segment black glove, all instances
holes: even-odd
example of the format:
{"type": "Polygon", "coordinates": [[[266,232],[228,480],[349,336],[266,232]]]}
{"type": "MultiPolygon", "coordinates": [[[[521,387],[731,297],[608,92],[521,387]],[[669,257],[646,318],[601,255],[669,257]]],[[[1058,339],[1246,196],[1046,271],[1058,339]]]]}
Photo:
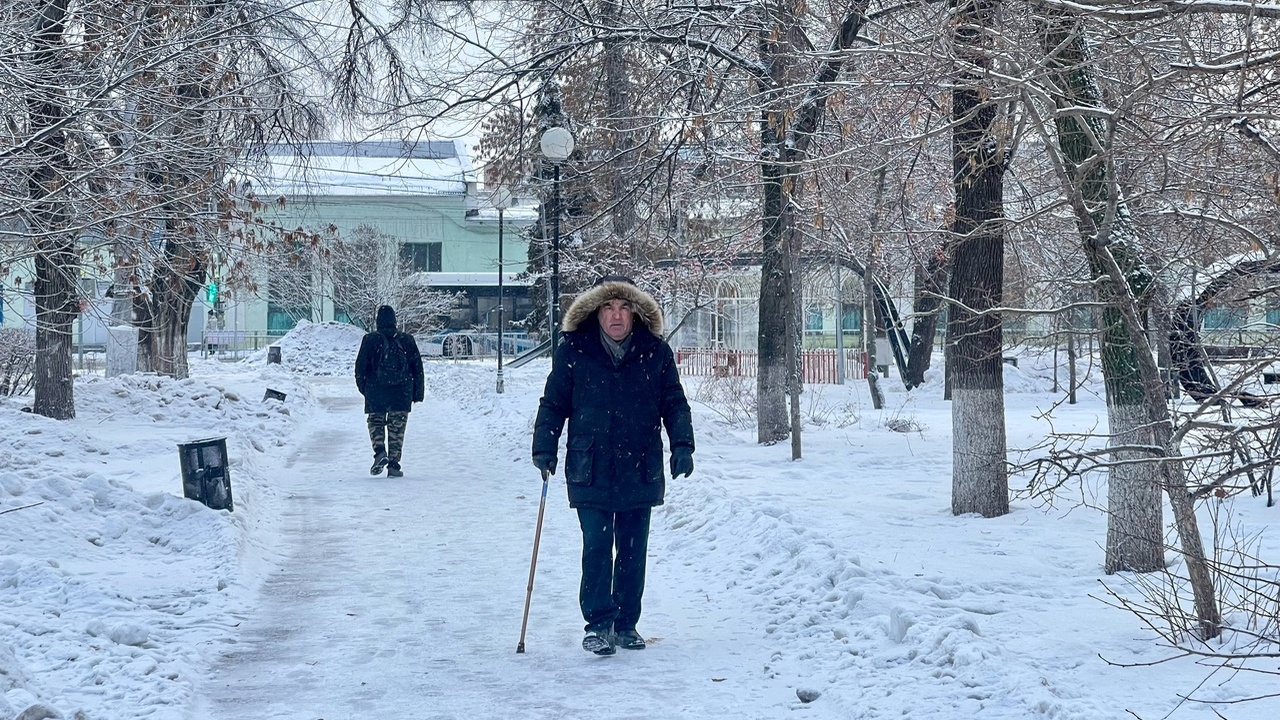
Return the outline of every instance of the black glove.
{"type": "Polygon", "coordinates": [[[671,474],[673,479],[682,475],[686,477],[690,476],[693,471],[694,465],[692,457],[692,450],[685,447],[680,447],[673,449],[670,460],[670,466],[671,474]]]}
{"type": "Polygon", "coordinates": [[[550,454],[538,454],[533,456],[532,460],[533,464],[545,473],[549,475],[554,475],[557,462],[557,456],[550,454]]]}

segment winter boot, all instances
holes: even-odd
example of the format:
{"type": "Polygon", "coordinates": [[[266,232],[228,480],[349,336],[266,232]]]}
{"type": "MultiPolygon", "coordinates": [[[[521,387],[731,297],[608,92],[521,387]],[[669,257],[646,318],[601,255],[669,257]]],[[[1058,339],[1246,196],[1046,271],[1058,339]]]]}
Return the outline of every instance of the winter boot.
{"type": "Polygon", "coordinates": [[[594,654],[602,656],[607,656],[615,654],[616,650],[612,640],[612,631],[608,628],[601,629],[589,629],[586,634],[582,642],[583,649],[594,654]]]}
{"type": "Polygon", "coordinates": [[[631,630],[626,630],[616,631],[614,635],[614,640],[616,645],[624,649],[635,650],[641,650],[646,648],[646,641],[635,629],[631,630]]]}
{"type": "Polygon", "coordinates": [[[375,452],[374,461],[370,469],[370,475],[381,475],[383,469],[387,467],[389,461],[386,452],[381,450],[375,452]]]}
{"type": "Polygon", "coordinates": [[[404,474],[399,463],[397,462],[391,462],[388,467],[388,477],[403,477],[404,474]]]}

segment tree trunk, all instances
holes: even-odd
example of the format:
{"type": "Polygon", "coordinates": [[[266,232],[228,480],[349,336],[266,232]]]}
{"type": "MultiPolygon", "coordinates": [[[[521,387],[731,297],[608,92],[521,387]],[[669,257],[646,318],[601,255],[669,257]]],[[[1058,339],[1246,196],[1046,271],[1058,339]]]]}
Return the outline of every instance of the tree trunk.
{"type": "MultiPolygon", "coordinates": [[[[645,264],[646,258],[642,258],[642,247],[634,230],[637,223],[635,205],[631,192],[633,183],[629,175],[635,164],[634,151],[635,133],[633,128],[635,115],[630,98],[630,81],[622,43],[608,43],[605,48],[603,61],[604,65],[606,100],[608,116],[603,122],[609,130],[608,199],[612,232],[618,241],[618,246],[630,249],[624,262],[631,267],[620,266],[618,270],[633,270],[645,264]]],[[[618,26],[621,21],[621,3],[617,0],[602,0],[600,4],[600,22],[605,26],[618,26]]]]}
{"type": "MultiPolygon", "coordinates": [[[[1192,589],[1202,641],[1218,636],[1222,623],[1191,497],[1186,488],[1185,469],[1173,440],[1173,426],[1155,358],[1142,325],[1139,300],[1148,294],[1152,278],[1138,255],[1134,231],[1124,199],[1113,195],[1106,162],[1099,162],[1107,132],[1099,118],[1072,109],[1101,106],[1088,60],[1083,28],[1076,17],[1055,11],[1042,16],[1042,43],[1054,74],[1055,124],[1074,195],[1073,202],[1090,265],[1103,302],[1101,349],[1108,404],[1113,447],[1129,439],[1144,443],[1149,463],[1113,466],[1109,475],[1109,524],[1106,569],[1162,569],[1160,489],[1168,495],[1192,589]]],[[[1112,455],[1117,460],[1125,450],[1112,455]]]]}
{"type": "Polygon", "coordinates": [[[189,234],[196,231],[185,222],[175,218],[166,219],[163,261],[157,263],[151,282],[149,295],[144,299],[146,323],[139,329],[139,343],[147,348],[147,370],[178,379],[186,378],[189,374],[187,355],[187,330],[191,310],[205,281],[208,266],[202,249],[189,234]]]}
{"type": "MultiPolygon", "coordinates": [[[[854,46],[870,0],[857,0],[849,4],[838,33],[831,43],[831,57],[820,64],[814,77],[806,79],[811,85],[798,106],[766,109],[760,121],[761,153],[760,173],[763,192],[762,223],[762,259],[758,345],[757,414],[759,443],[775,442],[788,436],[786,399],[789,375],[799,380],[799,352],[791,352],[793,366],[789,371],[787,342],[796,349],[800,348],[799,291],[789,291],[787,283],[798,282],[799,239],[795,225],[793,196],[797,189],[798,174],[845,59],[844,51],[854,46]],[[797,313],[789,323],[786,312],[797,313]]],[[[788,48],[804,42],[793,0],[771,7],[758,42],[759,57],[769,70],[771,89],[793,88],[798,81],[788,48]]],[[[800,388],[794,385],[791,396],[796,399],[800,388]]],[[[773,98],[766,98],[766,104],[776,104],[773,98]]],[[[799,425],[794,414],[790,421],[799,425]]]]}
{"type": "MultiPolygon", "coordinates": [[[[152,131],[167,154],[145,165],[145,179],[157,197],[163,198],[158,225],[162,227],[161,257],[154,263],[146,299],[148,324],[139,329],[139,343],[148,345],[147,360],[152,371],[181,380],[189,375],[186,336],[193,305],[207,278],[210,251],[209,220],[204,213],[223,177],[216,132],[210,132],[217,115],[210,108],[210,100],[221,77],[217,69],[222,35],[214,35],[198,47],[204,61],[191,69],[175,87],[172,115],[152,131]]],[[[227,9],[221,0],[207,0],[197,8],[200,22],[209,22],[227,9]]],[[[163,11],[151,11],[155,22],[164,22],[163,11]]]]}
{"type": "Polygon", "coordinates": [[[912,333],[909,348],[906,377],[903,378],[905,387],[909,389],[923,385],[926,373],[930,366],[942,297],[949,270],[949,262],[942,247],[929,258],[927,265],[916,265],[915,272],[912,333]]]}
{"type": "Polygon", "coordinates": [[[997,133],[998,108],[986,99],[992,94],[984,71],[992,62],[985,46],[992,32],[999,0],[953,0],[957,15],[955,31],[957,54],[964,65],[952,98],[955,213],[952,229],[955,240],[949,295],[953,301],[948,313],[948,362],[951,385],[953,432],[953,477],[952,510],[954,514],[978,513],[987,518],[1004,514],[1009,510],[1004,413],[1001,316],[998,312],[1003,292],[1003,205],[1004,145],[997,133]]]}
{"type": "MultiPolygon", "coordinates": [[[[789,159],[785,142],[791,120],[788,108],[779,107],[775,97],[766,96],[760,119],[762,204],[762,256],[758,343],[757,410],[758,443],[773,443],[789,437],[791,421],[786,404],[792,378],[790,362],[794,353],[795,333],[799,325],[791,318],[795,297],[790,285],[794,279],[795,258],[790,255],[793,204],[791,194],[795,189],[795,168],[786,164],[789,159]]],[[[785,88],[795,81],[791,45],[795,19],[788,1],[768,9],[769,14],[758,38],[759,53],[769,69],[773,88],[785,88]]]]}
{"type": "Polygon", "coordinates": [[[60,89],[59,54],[64,43],[65,23],[69,0],[45,0],[35,22],[32,44],[32,63],[44,71],[40,86],[30,88],[27,102],[36,166],[27,180],[31,205],[28,218],[29,230],[33,236],[35,273],[33,291],[36,307],[36,354],[33,385],[34,389],[33,412],[54,419],[72,419],[75,415],[72,369],[72,327],[78,308],[77,295],[78,259],[75,236],[69,229],[71,222],[66,183],[74,174],[68,153],[66,132],[62,125],[66,120],[66,108],[60,89]]]}
{"type": "Polygon", "coordinates": [[[867,381],[873,409],[880,410],[884,405],[884,396],[879,384],[878,364],[881,360],[878,356],[876,345],[878,332],[881,325],[880,316],[874,298],[875,285],[873,276],[869,268],[863,272],[863,343],[867,364],[867,381]]]}
{"type": "MultiPolygon", "coordinates": [[[[774,443],[788,437],[790,422],[785,402],[788,386],[787,347],[789,325],[786,315],[789,310],[787,286],[791,260],[786,256],[783,208],[788,204],[783,193],[782,169],[777,163],[762,164],[764,202],[763,207],[761,289],[759,303],[757,401],[758,443],[774,443]]],[[[767,126],[762,133],[762,139],[769,143],[765,147],[777,148],[776,134],[767,126]]]]}
{"type": "MultiPolygon", "coordinates": [[[[1154,441],[1147,411],[1148,391],[1141,378],[1135,340],[1125,324],[1120,305],[1131,290],[1135,297],[1143,297],[1150,284],[1150,275],[1136,254],[1132,227],[1122,201],[1117,198],[1115,219],[1107,230],[1110,253],[1121,266],[1130,286],[1122,296],[1111,283],[1095,282],[1099,300],[1106,304],[1101,315],[1101,354],[1110,426],[1110,445],[1116,449],[1109,472],[1107,549],[1104,570],[1109,573],[1120,571],[1149,572],[1163,568],[1163,523],[1160,496],[1160,469],[1150,453],[1119,449],[1128,446],[1151,447],[1154,441]],[[1144,457],[1150,462],[1134,462],[1144,457]]],[[[1046,22],[1042,42],[1056,72],[1055,102],[1062,111],[1055,120],[1060,146],[1082,208],[1076,213],[1092,275],[1095,280],[1107,275],[1107,260],[1096,237],[1106,220],[1107,206],[1112,200],[1105,164],[1098,159],[1106,127],[1081,115],[1065,112],[1069,107],[1099,105],[1091,76],[1085,68],[1084,37],[1072,20],[1060,15],[1056,21],[1046,22]]]]}
{"type": "Polygon", "coordinates": [[[1112,430],[1110,440],[1111,447],[1108,498],[1108,520],[1104,572],[1108,574],[1125,571],[1146,572],[1164,567],[1163,523],[1159,466],[1153,463],[1150,450],[1126,449],[1121,448],[1150,448],[1154,441],[1147,420],[1146,408],[1141,405],[1108,403],[1108,421],[1112,430]]]}

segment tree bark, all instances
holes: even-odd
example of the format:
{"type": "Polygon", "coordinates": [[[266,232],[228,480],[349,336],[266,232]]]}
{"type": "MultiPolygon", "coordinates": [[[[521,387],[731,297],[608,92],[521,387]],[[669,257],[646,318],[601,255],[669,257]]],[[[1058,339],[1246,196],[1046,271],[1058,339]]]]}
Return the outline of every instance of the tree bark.
{"type": "MultiPolygon", "coordinates": [[[[757,420],[758,443],[775,443],[788,437],[790,421],[786,405],[789,372],[787,362],[790,324],[787,320],[789,294],[787,288],[793,259],[787,256],[785,239],[787,220],[785,213],[789,203],[784,193],[785,170],[777,163],[762,163],[763,195],[762,257],[759,324],[758,329],[757,420]]],[[[781,153],[775,129],[768,127],[771,119],[762,120],[762,145],[767,153],[781,153]]]]}
{"type": "MultiPolygon", "coordinates": [[[[820,63],[799,106],[779,107],[772,97],[766,95],[766,108],[760,121],[762,204],[762,259],[758,345],[757,409],[758,441],[767,444],[788,437],[788,424],[798,427],[797,412],[788,417],[785,398],[790,390],[794,404],[798,402],[800,371],[801,324],[799,320],[799,292],[787,283],[799,283],[798,264],[801,247],[795,221],[794,195],[797,191],[800,165],[805,161],[819,121],[845,62],[843,51],[852,47],[864,22],[869,0],[856,0],[848,4],[838,32],[830,44],[830,58],[820,63]]],[[[793,88],[799,81],[789,49],[802,42],[801,30],[795,18],[794,0],[778,4],[758,41],[759,58],[769,70],[772,89],[793,88]]],[[[798,455],[798,446],[793,446],[793,455],[798,455]]]]}
{"type": "MultiPolygon", "coordinates": [[[[208,104],[220,79],[218,54],[222,36],[216,33],[191,52],[201,60],[177,81],[171,97],[173,104],[159,126],[153,129],[161,139],[162,153],[145,167],[145,179],[156,196],[163,199],[157,224],[161,228],[162,242],[161,255],[155,262],[146,296],[140,300],[148,306],[145,315],[147,323],[139,328],[140,365],[145,361],[149,370],[179,379],[189,376],[186,335],[192,309],[207,276],[209,260],[208,220],[202,218],[202,205],[211,201],[222,177],[216,130],[209,130],[217,108],[208,104]]],[[[223,0],[208,0],[193,10],[199,13],[201,22],[208,22],[225,9],[223,0]]],[[[150,10],[149,18],[158,23],[167,22],[161,10],[150,10]]]]}
{"type": "Polygon", "coordinates": [[[913,303],[912,332],[909,349],[906,375],[903,379],[905,388],[909,389],[923,385],[925,374],[930,367],[942,297],[949,272],[949,261],[942,247],[928,259],[927,265],[917,264],[915,268],[915,295],[913,303]]]}
{"type": "Polygon", "coordinates": [[[74,173],[67,146],[67,133],[63,125],[67,118],[67,110],[60,86],[60,50],[63,46],[69,0],[45,0],[34,23],[32,62],[44,71],[38,87],[29,88],[27,103],[36,164],[28,179],[28,189],[31,205],[28,217],[28,228],[34,239],[34,267],[33,291],[36,307],[36,354],[33,387],[33,412],[58,420],[75,418],[72,366],[72,327],[78,308],[77,296],[78,258],[75,235],[69,229],[71,223],[67,184],[74,173]]]}
{"type": "MultiPolygon", "coordinates": [[[[1109,473],[1107,546],[1104,568],[1107,573],[1122,571],[1148,572],[1163,568],[1163,523],[1160,496],[1160,468],[1156,462],[1138,462],[1143,457],[1152,460],[1150,453],[1120,449],[1127,447],[1151,447],[1154,441],[1147,411],[1148,390],[1142,382],[1135,340],[1127,329],[1120,304],[1125,300],[1110,282],[1094,282],[1099,300],[1106,304],[1101,314],[1101,354],[1110,426],[1110,445],[1115,448],[1109,473]]],[[[1070,180],[1082,203],[1078,224],[1094,281],[1107,278],[1107,261],[1096,235],[1106,222],[1111,254],[1122,268],[1133,296],[1142,297],[1150,286],[1151,276],[1135,253],[1133,228],[1122,200],[1116,198],[1114,218],[1108,221],[1108,205],[1113,202],[1105,163],[1099,157],[1106,130],[1102,123],[1066,110],[1076,106],[1097,107],[1099,102],[1093,80],[1085,68],[1086,57],[1083,33],[1069,17],[1060,15],[1046,20],[1042,43],[1054,69],[1055,101],[1061,111],[1054,120],[1070,180]]]]}
{"type": "Polygon", "coordinates": [[[985,73],[991,62],[985,39],[992,34],[999,0],[953,0],[957,57],[963,63],[957,86],[952,92],[953,142],[953,174],[955,209],[952,231],[955,241],[949,295],[953,302],[948,311],[948,367],[952,393],[953,449],[952,510],[954,514],[978,513],[986,517],[1002,516],[1009,510],[1003,394],[1002,342],[1001,318],[998,310],[1003,296],[1003,176],[1005,171],[1004,146],[997,132],[998,108],[988,99],[991,93],[985,73]]]}
{"type": "MultiPolygon", "coordinates": [[[[631,192],[632,181],[629,175],[635,166],[634,153],[635,132],[633,128],[635,113],[631,103],[630,82],[622,43],[607,43],[604,50],[604,63],[606,102],[608,116],[605,122],[609,128],[609,197],[611,228],[621,247],[626,246],[629,250],[626,260],[631,269],[619,267],[629,272],[643,265],[642,248],[634,231],[637,221],[635,205],[631,192]]],[[[600,22],[606,26],[615,26],[621,23],[621,3],[617,0],[602,0],[600,6],[600,22]]]]}
{"type": "MultiPolygon", "coordinates": [[[[1173,442],[1173,427],[1157,363],[1141,321],[1140,300],[1148,294],[1152,279],[1138,255],[1131,218],[1104,156],[1106,129],[1098,118],[1073,109],[1102,105],[1089,66],[1084,30],[1077,17],[1047,10],[1041,18],[1041,38],[1053,75],[1056,127],[1086,254],[1103,302],[1101,348],[1113,447],[1125,441],[1138,441],[1149,462],[1114,465],[1109,473],[1107,570],[1156,570],[1163,567],[1159,494],[1162,489],[1169,498],[1193,594],[1202,641],[1220,635],[1221,617],[1190,494],[1186,487],[1185,467],[1173,442]]],[[[1112,455],[1114,461],[1129,452],[1122,449],[1112,455]]]]}
{"type": "MultiPolygon", "coordinates": [[[[157,264],[151,281],[148,295],[140,300],[146,305],[144,315],[147,321],[139,330],[139,344],[146,346],[146,370],[179,379],[189,377],[189,367],[187,356],[187,329],[191,310],[205,282],[207,270],[207,256],[195,237],[188,236],[198,232],[196,228],[190,227],[188,219],[170,218],[165,221],[163,248],[163,260],[157,264]]],[[[139,353],[139,366],[143,363],[143,352],[139,353]]]]}

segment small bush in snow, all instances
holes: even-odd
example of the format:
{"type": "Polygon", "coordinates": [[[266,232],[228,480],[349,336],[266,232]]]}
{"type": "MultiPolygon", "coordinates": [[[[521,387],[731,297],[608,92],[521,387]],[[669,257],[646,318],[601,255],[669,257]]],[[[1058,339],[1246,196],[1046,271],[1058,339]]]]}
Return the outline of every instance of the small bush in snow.
{"type": "Polygon", "coordinates": [[[728,424],[736,428],[745,429],[753,427],[756,421],[755,410],[756,403],[755,378],[731,375],[722,377],[714,376],[703,378],[695,387],[690,399],[701,403],[715,412],[728,424]]]}
{"type": "Polygon", "coordinates": [[[0,396],[11,396],[24,394],[31,389],[35,352],[34,333],[18,328],[0,328],[0,396]]]}

